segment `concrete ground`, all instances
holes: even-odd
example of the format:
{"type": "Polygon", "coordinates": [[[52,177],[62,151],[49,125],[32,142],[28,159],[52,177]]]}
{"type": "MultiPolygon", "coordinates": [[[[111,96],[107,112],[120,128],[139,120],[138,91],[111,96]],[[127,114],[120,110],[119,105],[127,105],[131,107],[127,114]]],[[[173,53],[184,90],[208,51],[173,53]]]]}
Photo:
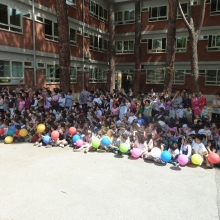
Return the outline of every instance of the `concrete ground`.
{"type": "Polygon", "coordinates": [[[150,162],[147,163],[140,159],[136,160],[128,159],[127,156],[120,158],[115,157],[113,153],[108,153],[94,152],[86,154],[79,152],[73,152],[71,148],[42,148],[35,147],[30,144],[16,144],[6,145],[0,142],[0,220],[93,220],[141,220],[145,219],[152,220],[168,220],[172,219],[179,220],[212,220],[219,219],[218,210],[220,187],[220,173],[218,169],[209,170],[199,167],[188,167],[174,168],[172,165],[160,166],[150,162]]]}

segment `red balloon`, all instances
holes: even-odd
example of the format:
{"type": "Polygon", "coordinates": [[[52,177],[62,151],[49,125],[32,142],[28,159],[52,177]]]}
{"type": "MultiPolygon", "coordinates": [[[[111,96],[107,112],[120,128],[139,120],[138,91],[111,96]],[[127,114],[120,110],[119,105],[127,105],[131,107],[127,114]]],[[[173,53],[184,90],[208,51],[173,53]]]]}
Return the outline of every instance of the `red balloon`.
{"type": "Polygon", "coordinates": [[[51,138],[55,140],[57,140],[59,137],[59,132],[57,131],[53,131],[51,134],[51,138]]]}
{"type": "Polygon", "coordinates": [[[76,128],[74,127],[70,127],[69,129],[69,133],[72,135],[74,135],[76,132],[76,128]]]}
{"type": "Polygon", "coordinates": [[[3,135],[4,133],[4,128],[0,128],[0,135],[3,135]]]}
{"type": "Polygon", "coordinates": [[[220,162],[220,158],[218,154],[216,153],[212,153],[208,155],[208,159],[210,163],[215,164],[219,163],[220,162]]]}

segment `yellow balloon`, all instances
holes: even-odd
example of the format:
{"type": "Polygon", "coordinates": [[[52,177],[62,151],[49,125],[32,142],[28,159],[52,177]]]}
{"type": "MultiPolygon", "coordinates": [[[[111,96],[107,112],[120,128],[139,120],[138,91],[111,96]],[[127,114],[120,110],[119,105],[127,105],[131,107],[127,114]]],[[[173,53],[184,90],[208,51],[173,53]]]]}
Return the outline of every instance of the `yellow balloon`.
{"type": "Polygon", "coordinates": [[[22,137],[23,137],[27,136],[28,133],[26,129],[22,129],[19,131],[19,135],[22,137]]]}
{"type": "Polygon", "coordinates": [[[191,158],[192,163],[196,165],[200,165],[203,161],[203,157],[202,159],[201,155],[197,154],[194,154],[191,158]]]}
{"type": "Polygon", "coordinates": [[[13,137],[9,136],[7,136],[4,141],[5,141],[6,144],[11,144],[13,141],[13,137]]]}
{"type": "Polygon", "coordinates": [[[37,132],[40,133],[44,132],[44,131],[46,128],[44,124],[39,124],[37,127],[37,132]]]}

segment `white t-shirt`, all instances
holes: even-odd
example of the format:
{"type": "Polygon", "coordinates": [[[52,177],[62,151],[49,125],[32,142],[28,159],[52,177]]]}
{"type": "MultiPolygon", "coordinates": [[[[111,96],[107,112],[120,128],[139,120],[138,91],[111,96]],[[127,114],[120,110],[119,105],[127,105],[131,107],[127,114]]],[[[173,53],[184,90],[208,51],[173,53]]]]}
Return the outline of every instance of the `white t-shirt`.
{"type": "Polygon", "coordinates": [[[134,121],[133,120],[137,119],[137,117],[135,116],[129,116],[128,121],[130,124],[134,121]]]}
{"type": "Polygon", "coordinates": [[[201,154],[199,155],[203,156],[203,153],[206,152],[207,152],[207,151],[203,143],[198,144],[195,142],[193,142],[192,148],[195,152],[195,154],[201,154]]]}
{"type": "Polygon", "coordinates": [[[137,141],[136,139],[135,144],[140,151],[144,151],[147,147],[146,148],[146,143],[142,144],[138,142],[138,139],[137,141]]]}
{"type": "Polygon", "coordinates": [[[176,156],[179,154],[179,149],[178,148],[174,151],[169,148],[168,150],[172,155],[173,153],[175,157],[176,156]]]}

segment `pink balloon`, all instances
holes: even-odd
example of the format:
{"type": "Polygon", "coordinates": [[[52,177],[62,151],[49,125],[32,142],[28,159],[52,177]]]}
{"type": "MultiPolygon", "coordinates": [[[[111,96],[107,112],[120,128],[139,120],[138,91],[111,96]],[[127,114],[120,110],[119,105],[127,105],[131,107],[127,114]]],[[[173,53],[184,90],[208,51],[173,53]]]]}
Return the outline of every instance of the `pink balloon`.
{"type": "Polygon", "coordinates": [[[59,137],[59,132],[55,130],[51,133],[51,135],[52,139],[57,140],[59,137]]]}
{"type": "Polygon", "coordinates": [[[80,139],[79,138],[76,142],[76,146],[79,147],[81,147],[83,145],[83,141],[80,139]]]}
{"type": "Polygon", "coordinates": [[[178,156],[178,160],[179,164],[184,165],[186,165],[187,164],[189,160],[187,156],[183,154],[178,156]]]}
{"type": "Polygon", "coordinates": [[[132,156],[135,158],[139,158],[141,154],[140,150],[138,148],[134,148],[132,151],[132,156]]]}

